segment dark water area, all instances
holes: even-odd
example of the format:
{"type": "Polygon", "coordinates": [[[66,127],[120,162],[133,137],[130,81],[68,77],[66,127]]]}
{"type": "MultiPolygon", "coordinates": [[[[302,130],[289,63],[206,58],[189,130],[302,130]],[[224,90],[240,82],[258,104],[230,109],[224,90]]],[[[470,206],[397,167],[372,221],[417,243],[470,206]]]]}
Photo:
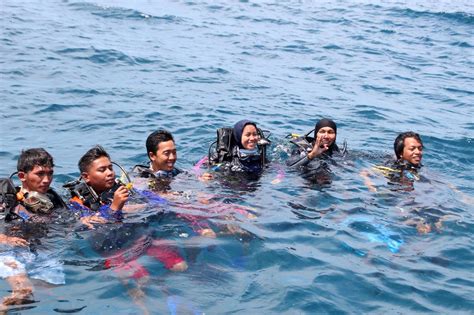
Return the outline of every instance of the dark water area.
{"type": "MultiPolygon", "coordinates": [[[[186,272],[172,273],[148,256],[139,259],[151,274],[144,288],[144,308],[155,314],[231,313],[310,314],[415,313],[472,314],[474,307],[473,219],[474,111],[474,6],[468,1],[190,1],[1,1],[0,120],[0,176],[12,174],[21,149],[44,146],[55,158],[55,186],[62,194],[61,184],[78,177],[77,160],[93,145],[102,144],[116,161],[128,169],[146,160],[145,139],[156,128],[166,128],[174,134],[178,150],[178,167],[189,170],[206,154],[218,127],[230,126],[242,118],[256,120],[261,128],[271,131],[270,165],[258,181],[224,179],[203,183],[187,176],[172,183],[175,190],[186,192],[178,202],[159,207],[169,212],[204,214],[216,227],[226,224],[216,213],[234,204],[251,208],[259,217],[250,219],[237,213],[232,224],[250,232],[250,236],[223,235],[213,239],[193,236],[185,221],[153,214],[156,209],[129,220],[158,234],[159,238],[175,242],[190,267],[186,272]],[[290,132],[305,133],[322,117],[330,117],[338,123],[338,144],[347,141],[350,155],[332,168],[331,184],[318,186],[285,167],[290,146],[286,137],[290,132]],[[390,157],[396,134],[410,130],[420,133],[425,144],[423,176],[430,180],[416,182],[414,191],[392,191],[383,177],[374,178],[379,192],[369,192],[359,172],[390,157]],[[431,224],[432,232],[420,234],[411,222],[423,219],[431,224]],[[198,192],[215,196],[213,204],[201,204],[198,192]],[[442,227],[434,225],[442,217],[442,227]]],[[[78,313],[126,314],[143,312],[127,293],[133,280],[126,284],[113,269],[99,268],[104,258],[92,250],[87,240],[90,231],[73,230],[65,235],[58,226],[48,239],[64,266],[66,285],[51,286],[35,281],[35,304],[14,308],[21,314],[78,313]]],[[[1,296],[8,295],[9,286],[2,280],[0,287],[1,296]]]]}

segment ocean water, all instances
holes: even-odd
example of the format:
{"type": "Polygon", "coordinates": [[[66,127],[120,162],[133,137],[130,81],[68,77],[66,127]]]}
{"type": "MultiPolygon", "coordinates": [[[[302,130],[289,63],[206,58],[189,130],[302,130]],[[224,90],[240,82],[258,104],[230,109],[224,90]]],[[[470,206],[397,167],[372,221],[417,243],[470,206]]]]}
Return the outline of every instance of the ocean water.
{"type": "MultiPolygon", "coordinates": [[[[162,238],[175,243],[190,267],[184,273],[172,273],[148,256],[139,259],[151,274],[141,288],[144,295],[137,303],[127,291],[137,284],[119,277],[114,269],[97,268],[105,258],[91,250],[87,241],[90,231],[55,229],[47,243],[59,244],[58,255],[64,264],[66,285],[50,286],[35,281],[35,302],[27,307],[13,307],[22,314],[76,313],[125,314],[148,312],[159,314],[294,314],[431,313],[472,314],[474,309],[473,243],[474,87],[474,7],[470,1],[174,1],[3,1],[0,5],[1,30],[0,91],[0,158],[2,178],[15,171],[17,157],[23,148],[44,147],[55,157],[55,187],[64,194],[61,184],[78,176],[77,161],[94,144],[103,144],[115,161],[127,168],[146,160],[144,140],[156,128],[166,128],[174,134],[179,154],[178,167],[188,170],[206,154],[218,127],[230,126],[243,117],[257,121],[260,127],[272,132],[271,163],[258,181],[218,180],[203,184],[191,176],[175,181],[173,189],[185,192],[178,201],[158,208],[182,214],[190,212],[204,215],[219,228],[230,222],[248,234],[220,235],[215,239],[193,237],[185,220],[159,219],[150,208],[150,218],[136,217],[137,226],[146,223],[162,238]],[[330,117],[338,123],[338,143],[347,140],[350,155],[332,168],[331,184],[317,185],[284,167],[289,145],[285,136],[292,132],[305,133],[321,117],[330,117]],[[420,133],[425,145],[423,175],[430,180],[415,183],[414,191],[393,192],[382,178],[376,178],[378,193],[369,192],[358,173],[390,157],[395,136],[408,129],[420,133]],[[234,212],[234,218],[226,220],[215,214],[234,209],[236,204],[250,208],[259,216],[254,220],[234,212]],[[406,220],[427,220],[433,229],[429,233],[421,234],[406,220]],[[214,196],[214,203],[206,205],[199,201],[201,194],[214,196]],[[434,225],[442,217],[441,227],[434,225]]],[[[2,280],[0,292],[6,296],[10,287],[2,280]]]]}

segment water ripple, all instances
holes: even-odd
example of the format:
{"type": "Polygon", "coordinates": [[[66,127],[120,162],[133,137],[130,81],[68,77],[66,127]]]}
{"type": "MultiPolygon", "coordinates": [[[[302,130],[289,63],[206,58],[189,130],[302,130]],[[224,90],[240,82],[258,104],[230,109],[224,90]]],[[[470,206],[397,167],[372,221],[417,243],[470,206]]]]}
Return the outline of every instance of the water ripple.
{"type": "Polygon", "coordinates": [[[75,10],[80,11],[85,11],[97,16],[104,18],[108,18],[120,20],[146,20],[163,22],[170,23],[179,23],[185,20],[177,16],[170,15],[156,16],[149,14],[144,13],[136,10],[123,8],[119,7],[103,6],[91,3],[83,2],[74,2],[74,3],[67,4],[75,10]]]}

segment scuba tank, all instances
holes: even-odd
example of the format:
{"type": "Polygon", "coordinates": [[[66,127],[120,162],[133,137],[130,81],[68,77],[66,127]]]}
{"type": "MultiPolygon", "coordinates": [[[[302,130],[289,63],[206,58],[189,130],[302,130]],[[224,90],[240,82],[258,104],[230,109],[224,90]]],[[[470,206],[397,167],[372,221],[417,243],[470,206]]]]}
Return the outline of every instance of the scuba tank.
{"type": "Polygon", "coordinates": [[[235,141],[233,134],[233,128],[225,127],[217,129],[217,139],[209,146],[208,155],[208,160],[210,165],[216,165],[220,163],[232,163],[235,157],[242,161],[252,155],[258,155],[261,168],[266,164],[266,152],[267,148],[272,142],[269,140],[270,132],[257,128],[257,131],[260,137],[257,143],[257,151],[240,149],[235,141]]]}
{"type": "Polygon", "coordinates": [[[19,204],[16,194],[16,189],[11,178],[13,174],[8,178],[0,178],[0,218],[8,221],[11,217],[15,208],[19,204]]]}

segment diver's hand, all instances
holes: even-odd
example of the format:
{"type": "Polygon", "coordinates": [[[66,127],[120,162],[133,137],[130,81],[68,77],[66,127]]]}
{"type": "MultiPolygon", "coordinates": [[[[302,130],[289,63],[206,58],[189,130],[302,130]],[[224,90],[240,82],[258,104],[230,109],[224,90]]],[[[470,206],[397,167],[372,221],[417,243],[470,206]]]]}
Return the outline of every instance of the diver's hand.
{"type": "Polygon", "coordinates": [[[217,235],[216,234],[213,230],[209,228],[204,228],[206,229],[201,229],[199,232],[200,235],[206,237],[212,238],[216,238],[217,235]]]}
{"type": "Polygon", "coordinates": [[[201,181],[206,181],[214,179],[214,177],[211,173],[205,172],[207,173],[203,173],[200,177],[199,175],[199,178],[201,181]]]}
{"type": "Polygon", "coordinates": [[[29,242],[22,238],[17,237],[13,237],[7,236],[3,234],[0,234],[0,243],[5,244],[7,244],[15,246],[25,247],[29,245],[29,242]]]}
{"type": "Polygon", "coordinates": [[[80,222],[85,225],[90,229],[94,229],[94,225],[92,224],[103,224],[107,223],[107,220],[99,215],[97,214],[94,215],[83,217],[80,218],[80,222]]]}
{"type": "Polygon", "coordinates": [[[364,179],[364,183],[369,190],[369,191],[373,192],[377,192],[377,189],[370,179],[370,175],[368,171],[367,170],[363,170],[358,174],[364,179]]]}
{"type": "Polygon", "coordinates": [[[121,186],[115,191],[112,203],[110,206],[111,209],[115,211],[119,210],[123,210],[122,209],[128,199],[129,195],[129,191],[125,186],[121,186]]]}
{"type": "Polygon", "coordinates": [[[320,135],[318,135],[316,139],[315,143],[312,150],[308,154],[308,159],[311,160],[315,158],[320,156],[329,149],[329,145],[327,143],[321,144],[322,140],[322,136],[320,135]]]}

